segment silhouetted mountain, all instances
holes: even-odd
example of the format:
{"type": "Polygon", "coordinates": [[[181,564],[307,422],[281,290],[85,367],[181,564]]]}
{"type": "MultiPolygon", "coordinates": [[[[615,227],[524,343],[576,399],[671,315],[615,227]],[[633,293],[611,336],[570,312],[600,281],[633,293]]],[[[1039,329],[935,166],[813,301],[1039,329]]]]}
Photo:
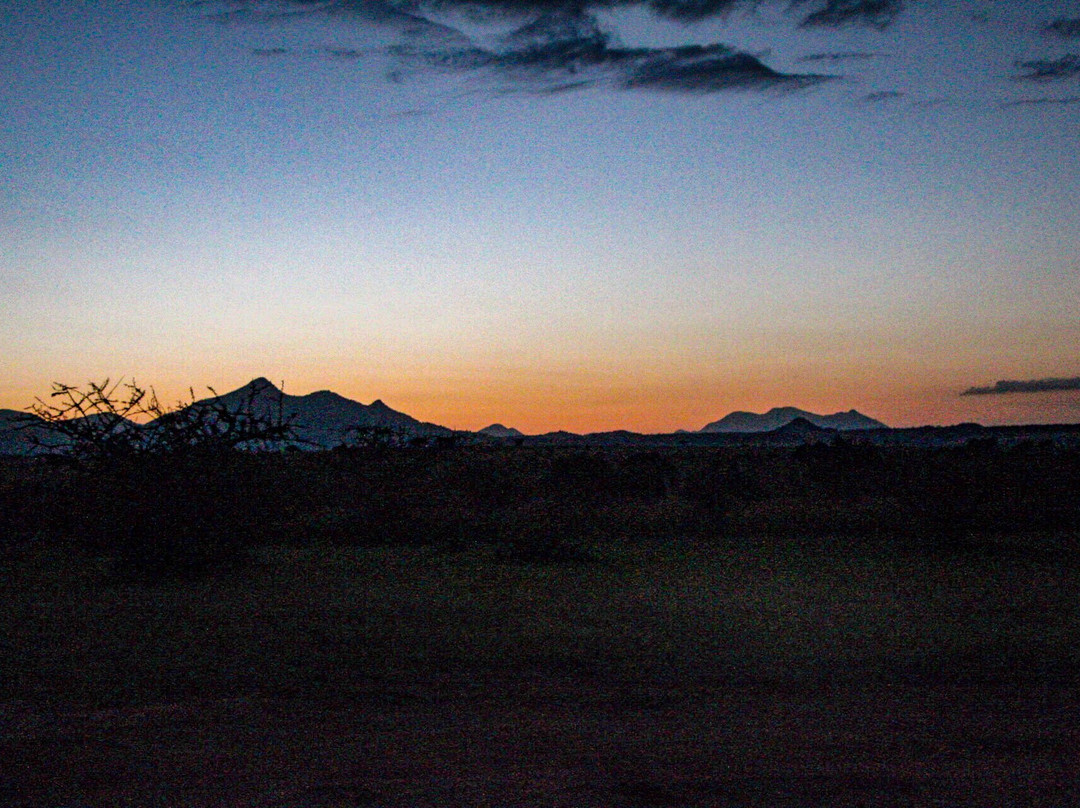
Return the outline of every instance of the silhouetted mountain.
{"type": "Polygon", "coordinates": [[[841,430],[858,430],[887,428],[885,424],[862,414],[853,409],[849,411],[830,415],[820,415],[801,410],[794,407],[778,407],[761,414],[739,411],[733,412],[721,419],[706,425],[699,431],[705,433],[714,433],[721,432],[732,433],[739,432],[743,433],[768,432],[782,427],[798,418],[804,419],[812,425],[823,428],[841,430]]]}
{"type": "MultiPolygon", "coordinates": [[[[297,445],[303,448],[321,449],[349,444],[360,429],[384,428],[405,439],[418,438],[448,437],[455,434],[451,429],[434,424],[426,423],[393,409],[379,399],[368,406],[329,391],[321,391],[302,396],[292,396],[280,390],[268,380],[260,377],[237,389],[220,396],[204,398],[192,403],[188,407],[223,406],[237,412],[249,409],[258,416],[274,422],[279,418],[292,423],[297,445]]],[[[65,442],[63,437],[45,427],[41,419],[27,413],[10,410],[0,410],[0,454],[18,455],[34,453],[42,445],[59,446],[65,442]]],[[[128,422],[119,427],[153,431],[155,421],[144,425],[128,422]]],[[[106,414],[88,416],[98,420],[116,417],[106,414]]]]}
{"type": "Polygon", "coordinates": [[[762,440],[770,444],[789,445],[800,445],[809,443],[830,442],[839,430],[819,426],[807,419],[800,416],[777,428],[764,433],[756,433],[762,440]]]}
{"type": "MultiPolygon", "coordinates": [[[[775,408],[762,415],[736,411],[696,432],[681,431],[669,434],[642,434],[621,430],[583,435],[564,431],[528,436],[497,423],[475,433],[456,432],[445,427],[420,421],[377,400],[368,406],[327,390],[300,396],[287,395],[268,380],[260,377],[229,393],[196,401],[191,407],[213,402],[239,412],[251,407],[256,414],[273,422],[279,417],[295,424],[298,447],[320,449],[365,442],[364,430],[390,430],[393,445],[416,445],[415,439],[432,439],[428,443],[445,445],[435,438],[451,438],[457,443],[503,441],[525,446],[616,447],[663,447],[788,446],[837,440],[841,431],[851,432],[842,439],[884,446],[957,446],[976,440],[993,440],[1008,447],[1025,441],[1050,442],[1063,446],[1080,446],[1080,424],[985,427],[976,424],[892,429],[854,410],[822,416],[791,407],[775,408]]],[[[66,440],[30,413],[0,409],[0,455],[32,455],[40,445],[61,446],[66,440]]],[[[152,429],[153,422],[143,426],[127,421],[131,429],[152,429]]]]}
{"type": "Polygon", "coordinates": [[[800,416],[780,427],[771,431],[772,434],[797,435],[803,435],[836,431],[835,429],[818,426],[806,418],[800,416]]]}
{"type": "Polygon", "coordinates": [[[490,437],[501,438],[508,438],[523,437],[525,434],[514,428],[510,428],[498,423],[496,423],[478,430],[478,434],[486,435],[490,437]]]}
{"type": "Polygon", "coordinates": [[[454,432],[446,427],[420,421],[406,414],[392,409],[379,399],[368,406],[346,398],[336,393],[326,390],[299,396],[286,394],[267,379],[259,377],[238,389],[218,397],[195,402],[192,406],[213,402],[224,405],[230,409],[243,409],[249,407],[262,418],[291,420],[300,444],[316,448],[329,448],[349,443],[350,435],[359,429],[387,428],[397,433],[411,437],[450,436],[454,432]]]}

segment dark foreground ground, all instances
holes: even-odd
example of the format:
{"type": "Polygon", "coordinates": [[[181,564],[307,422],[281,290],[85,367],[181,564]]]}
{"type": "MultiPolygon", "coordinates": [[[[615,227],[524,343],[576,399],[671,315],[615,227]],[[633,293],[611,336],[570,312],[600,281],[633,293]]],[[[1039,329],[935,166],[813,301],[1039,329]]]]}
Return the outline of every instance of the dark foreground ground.
{"type": "Polygon", "coordinates": [[[4,552],[0,725],[0,805],[26,806],[1080,806],[1080,605],[1075,598],[1080,571],[1072,562],[1003,555],[924,559],[742,548],[611,547],[590,563],[524,564],[495,561],[485,549],[448,554],[413,548],[264,548],[241,575],[150,587],[119,584],[71,548],[23,546],[4,552]]]}
{"type": "Polygon", "coordinates": [[[356,682],[352,694],[333,700],[276,698],[200,699],[120,709],[59,711],[47,714],[9,708],[2,750],[12,770],[5,800],[12,805],[396,806],[905,806],[1080,805],[1076,688],[1034,688],[1008,684],[895,686],[851,681],[808,684],[728,682],[688,677],[615,680],[585,675],[521,674],[470,678],[406,678],[394,683],[356,682]]]}

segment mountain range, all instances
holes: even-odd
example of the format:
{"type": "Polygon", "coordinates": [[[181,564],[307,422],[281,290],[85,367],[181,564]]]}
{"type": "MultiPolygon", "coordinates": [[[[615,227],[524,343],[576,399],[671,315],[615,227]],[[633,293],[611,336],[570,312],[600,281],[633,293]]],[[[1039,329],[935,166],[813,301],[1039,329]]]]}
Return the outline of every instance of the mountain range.
{"type": "MultiPolygon", "coordinates": [[[[455,434],[453,430],[434,424],[426,423],[391,408],[379,399],[367,406],[327,390],[300,396],[286,394],[267,379],[260,377],[229,393],[196,401],[188,406],[197,407],[212,403],[236,412],[249,409],[257,416],[273,421],[279,418],[292,424],[297,445],[305,448],[326,449],[348,443],[359,431],[382,428],[405,438],[447,437],[455,434]]],[[[12,410],[0,410],[0,454],[31,454],[41,445],[62,444],[63,439],[44,428],[42,421],[35,416],[12,410]]],[[[132,424],[132,428],[153,429],[152,421],[142,426],[132,424]]]]}
{"type": "MultiPolygon", "coordinates": [[[[379,399],[366,405],[327,390],[297,396],[285,393],[266,378],[260,377],[226,394],[196,401],[191,407],[214,402],[235,411],[250,407],[257,415],[270,419],[280,417],[293,423],[298,444],[307,448],[324,449],[346,444],[363,430],[384,429],[404,438],[458,438],[482,441],[520,441],[527,438],[520,430],[495,423],[476,432],[456,431],[434,423],[424,422],[390,407],[379,399]]],[[[528,437],[530,443],[568,443],[634,444],[651,439],[701,438],[771,433],[790,427],[776,437],[787,437],[815,428],[832,431],[871,430],[889,429],[883,423],[853,410],[821,416],[793,407],[778,407],[760,415],[748,412],[734,412],[694,432],[683,432],[670,436],[646,436],[622,430],[583,436],[561,431],[528,437]]],[[[9,410],[0,410],[0,454],[26,454],[33,450],[32,436],[49,438],[48,433],[27,414],[9,410]]]]}
{"type": "MultiPolygon", "coordinates": [[[[439,425],[420,421],[404,413],[392,409],[379,399],[367,406],[327,390],[300,396],[286,394],[267,379],[260,377],[238,389],[218,397],[217,401],[232,409],[250,405],[257,415],[272,418],[279,413],[294,422],[299,440],[317,447],[328,448],[342,443],[346,433],[357,428],[387,428],[410,437],[423,437],[461,435],[479,435],[495,439],[512,439],[525,437],[522,431],[496,423],[473,433],[458,432],[439,425]]],[[[747,412],[734,412],[702,428],[699,433],[753,433],[770,432],[802,419],[816,427],[831,430],[858,430],[887,428],[885,424],[853,410],[827,415],[819,415],[793,407],[779,407],[760,415],[747,412]]],[[[578,436],[561,432],[547,434],[553,437],[564,434],[571,439],[578,436]]],[[[619,432],[605,435],[633,434],[619,432]]]]}
{"type": "Polygon", "coordinates": [[[360,429],[385,428],[408,437],[452,436],[454,431],[440,425],[424,422],[391,408],[381,400],[365,405],[328,390],[319,391],[300,396],[286,394],[265,378],[261,377],[253,380],[243,387],[213,399],[205,399],[195,404],[215,401],[233,410],[250,407],[256,415],[272,419],[279,416],[292,421],[298,441],[314,448],[331,448],[347,441],[350,433],[360,429]]]}
{"type": "Polygon", "coordinates": [[[721,419],[708,424],[698,431],[705,433],[753,433],[773,431],[801,418],[817,427],[842,431],[888,428],[884,423],[864,415],[853,409],[846,412],[840,412],[829,415],[819,415],[793,407],[776,407],[763,414],[740,411],[733,412],[721,419]]]}

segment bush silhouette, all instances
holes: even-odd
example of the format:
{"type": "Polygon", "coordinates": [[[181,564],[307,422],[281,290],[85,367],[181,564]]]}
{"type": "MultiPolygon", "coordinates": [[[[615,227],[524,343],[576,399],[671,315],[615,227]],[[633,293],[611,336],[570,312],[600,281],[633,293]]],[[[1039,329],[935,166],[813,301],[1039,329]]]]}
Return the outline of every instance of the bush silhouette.
{"type": "Polygon", "coordinates": [[[40,450],[69,464],[69,482],[62,495],[69,535],[89,551],[111,558],[122,576],[148,582],[200,575],[241,562],[244,547],[266,519],[268,487],[259,485],[260,468],[251,451],[286,446],[293,438],[292,424],[278,412],[276,417],[262,415],[256,410],[254,393],[237,405],[227,406],[219,397],[162,408],[152,389],[107,381],[80,388],[56,383],[49,403],[39,400],[32,412],[41,420],[40,450]]]}

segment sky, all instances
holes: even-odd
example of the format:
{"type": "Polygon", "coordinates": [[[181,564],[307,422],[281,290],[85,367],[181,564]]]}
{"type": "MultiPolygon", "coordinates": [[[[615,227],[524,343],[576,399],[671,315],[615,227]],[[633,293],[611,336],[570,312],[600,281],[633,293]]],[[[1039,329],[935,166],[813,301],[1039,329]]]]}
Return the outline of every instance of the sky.
{"type": "Polygon", "coordinates": [[[696,429],[732,411],[794,406],[822,414],[855,408],[892,426],[1080,422],[1080,2],[951,2],[947,0],[607,0],[205,0],[0,0],[0,408],[25,409],[52,386],[122,378],[153,386],[164,402],[231,390],[263,375],[297,395],[327,388],[364,403],[377,399],[423,420],[467,430],[499,421],[527,432],[696,429]]]}

